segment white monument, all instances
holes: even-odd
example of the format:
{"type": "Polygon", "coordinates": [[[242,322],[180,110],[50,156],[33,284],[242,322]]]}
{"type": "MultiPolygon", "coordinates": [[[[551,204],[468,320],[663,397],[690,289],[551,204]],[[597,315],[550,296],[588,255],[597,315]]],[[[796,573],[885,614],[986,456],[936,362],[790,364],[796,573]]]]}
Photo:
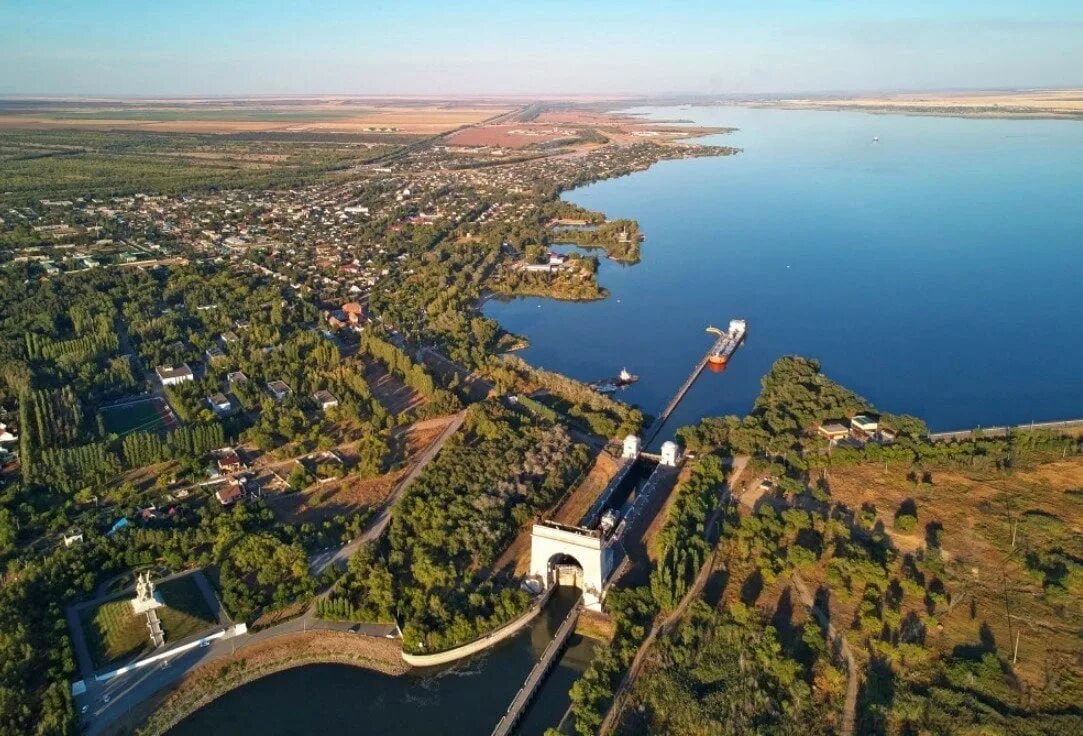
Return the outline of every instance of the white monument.
{"type": "Polygon", "coordinates": [[[164,605],[161,595],[156,591],[155,586],[150,576],[150,571],[137,574],[136,592],[136,596],[131,602],[134,614],[139,615],[153,610],[164,605]]]}
{"type": "Polygon", "coordinates": [[[680,457],[680,448],[674,441],[666,441],[661,447],[661,464],[673,467],[678,465],[680,457]]]}
{"type": "Polygon", "coordinates": [[[641,442],[639,437],[633,434],[628,434],[624,440],[623,447],[622,458],[635,459],[639,456],[641,448],[641,442]]]}

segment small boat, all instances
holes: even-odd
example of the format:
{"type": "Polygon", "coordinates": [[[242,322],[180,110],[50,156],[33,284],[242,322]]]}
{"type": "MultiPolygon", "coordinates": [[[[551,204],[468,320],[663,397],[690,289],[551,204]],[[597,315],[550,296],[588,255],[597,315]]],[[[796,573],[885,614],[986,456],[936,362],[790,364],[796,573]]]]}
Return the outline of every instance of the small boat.
{"type": "Polygon", "coordinates": [[[878,136],[874,136],[873,138],[873,142],[875,143],[880,141],[878,140],[880,140],[878,136]]]}
{"type": "Polygon", "coordinates": [[[588,386],[601,393],[608,394],[627,387],[635,383],[639,380],[639,376],[631,373],[626,368],[622,368],[617,377],[613,378],[605,379],[589,383],[588,386]]]}

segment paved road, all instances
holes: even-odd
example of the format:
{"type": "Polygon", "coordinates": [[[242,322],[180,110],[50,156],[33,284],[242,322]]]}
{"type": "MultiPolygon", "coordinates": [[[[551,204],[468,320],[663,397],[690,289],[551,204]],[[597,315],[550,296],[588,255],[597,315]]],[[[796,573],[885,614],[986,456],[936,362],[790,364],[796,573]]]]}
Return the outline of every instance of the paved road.
{"type": "Polygon", "coordinates": [[[433,460],[453,434],[460,428],[465,419],[467,411],[463,410],[454,415],[452,420],[434,442],[416,458],[410,470],[400,478],[387,499],[367,525],[362,534],[357,538],[335,550],[325,550],[310,558],[310,570],[317,575],[321,573],[330,565],[340,563],[345,564],[361,545],[379,538],[383,533],[390,521],[392,509],[411,482],[419,476],[429,462],[433,460]]]}
{"type": "Polygon", "coordinates": [[[978,436],[985,438],[1003,437],[1013,431],[1042,430],[1055,431],[1059,430],[1074,431],[1083,430],[1083,419],[1073,419],[1060,421],[1034,422],[1027,424],[1012,426],[997,426],[965,430],[930,433],[929,438],[934,441],[957,441],[968,440],[978,436]]]}
{"type": "MultiPolygon", "coordinates": [[[[349,622],[325,621],[315,617],[314,608],[310,607],[303,615],[261,631],[218,640],[206,647],[198,647],[157,664],[131,672],[104,683],[95,682],[89,652],[84,641],[73,642],[88,691],[75,699],[77,709],[88,708],[82,715],[83,731],[90,736],[95,736],[111,725],[131,716],[131,708],[168,686],[178,681],[193,668],[231,655],[239,648],[283,635],[311,630],[342,631],[377,637],[396,637],[398,628],[393,624],[353,624],[349,622]]],[[[337,549],[320,552],[310,557],[310,569],[317,575],[332,564],[347,561],[361,544],[379,538],[389,524],[392,509],[407,487],[437,455],[447,441],[462,425],[466,414],[465,410],[456,414],[438,438],[416,458],[411,468],[398,482],[387,500],[357,539],[337,549]]],[[[73,609],[68,619],[79,614],[73,609]]],[[[226,613],[219,610],[220,619],[226,613]]]]}

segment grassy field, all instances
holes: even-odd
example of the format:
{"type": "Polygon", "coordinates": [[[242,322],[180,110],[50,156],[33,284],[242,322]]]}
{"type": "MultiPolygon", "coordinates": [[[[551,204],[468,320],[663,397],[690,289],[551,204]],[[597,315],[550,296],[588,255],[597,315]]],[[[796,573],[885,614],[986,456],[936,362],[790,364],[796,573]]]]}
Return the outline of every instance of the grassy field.
{"type": "Polygon", "coordinates": [[[209,608],[192,575],[188,575],[162,584],[158,589],[161,593],[166,605],[159,614],[167,639],[174,642],[189,636],[217,623],[215,616],[209,608]]]}
{"type": "Polygon", "coordinates": [[[133,615],[129,597],[108,602],[83,611],[83,627],[95,666],[99,668],[133,658],[150,649],[151,645],[145,617],[133,615]]]}
{"type": "MultiPolygon", "coordinates": [[[[132,595],[126,594],[122,597],[84,610],[81,615],[83,627],[96,667],[101,668],[133,659],[152,650],[145,615],[133,615],[130,602],[132,595]]],[[[192,577],[188,575],[162,584],[158,588],[165,605],[157,610],[168,643],[178,641],[212,626],[217,622],[192,577]]]]}
{"type": "Polygon", "coordinates": [[[103,409],[102,414],[107,432],[123,435],[133,431],[160,431],[167,428],[158,411],[156,399],[123,406],[103,409]]]}

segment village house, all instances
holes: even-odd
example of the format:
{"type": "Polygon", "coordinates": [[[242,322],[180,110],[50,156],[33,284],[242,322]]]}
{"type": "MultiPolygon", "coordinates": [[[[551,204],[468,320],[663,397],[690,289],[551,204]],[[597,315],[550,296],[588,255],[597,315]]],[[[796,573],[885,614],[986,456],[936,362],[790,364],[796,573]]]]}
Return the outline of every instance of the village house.
{"type": "Polygon", "coordinates": [[[219,416],[228,415],[232,410],[232,404],[229,398],[220,391],[206,398],[207,403],[215,414],[219,416]]]}
{"type": "Polygon", "coordinates": [[[821,424],[817,429],[818,434],[828,439],[833,444],[850,436],[850,428],[844,420],[831,420],[821,424]]]}
{"type": "Polygon", "coordinates": [[[215,496],[219,503],[223,506],[231,505],[242,498],[244,494],[245,482],[243,478],[231,478],[223,487],[216,491],[215,496]]]}
{"type": "Polygon", "coordinates": [[[267,383],[266,387],[268,391],[275,400],[275,401],[280,402],[290,393],[290,387],[284,382],[280,380],[274,380],[267,383]]]}
{"type": "Polygon", "coordinates": [[[211,344],[205,351],[205,357],[210,362],[217,362],[226,359],[227,357],[225,353],[219,345],[215,344],[211,344]]]}
{"type": "Polygon", "coordinates": [[[239,472],[246,468],[238,453],[232,448],[227,447],[217,451],[217,467],[221,474],[229,474],[239,472]]]}
{"type": "Polygon", "coordinates": [[[365,320],[365,311],[363,306],[357,302],[350,302],[342,305],[342,312],[345,313],[347,321],[351,326],[357,326],[363,324],[365,320]]]}
{"type": "Polygon", "coordinates": [[[194,373],[187,363],[183,363],[177,367],[167,365],[156,367],[156,373],[163,386],[170,386],[194,380],[194,373]]]}
{"type": "Polygon", "coordinates": [[[314,400],[321,410],[326,411],[339,405],[337,398],[327,390],[322,389],[313,394],[314,400]]]}
{"type": "Polygon", "coordinates": [[[248,380],[247,376],[241,371],[234,371],[227,374],[227,382],[232,386],[237,386],[246,383],[248,380]]]}

